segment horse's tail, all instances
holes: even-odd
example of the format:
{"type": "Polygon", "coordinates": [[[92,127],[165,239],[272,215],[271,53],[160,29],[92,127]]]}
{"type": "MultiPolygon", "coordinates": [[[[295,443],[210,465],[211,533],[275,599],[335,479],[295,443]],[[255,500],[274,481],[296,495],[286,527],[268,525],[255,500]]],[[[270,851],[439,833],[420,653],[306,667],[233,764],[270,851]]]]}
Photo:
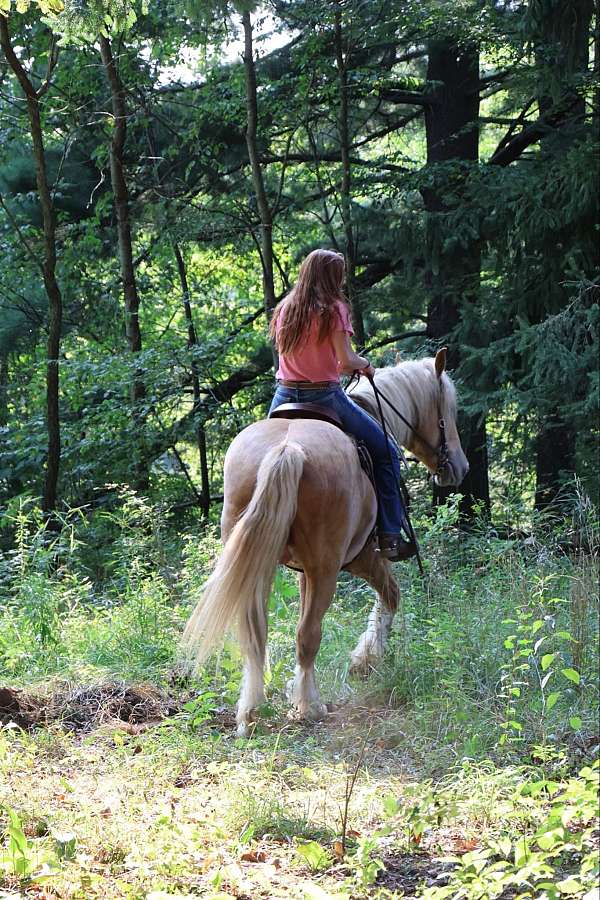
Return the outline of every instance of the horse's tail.
{"type": "Polygon", "coordinates": [[[281,557],[297,509],[298,487],[306,457],[300,445],[286,440],[273,448],[265,455],[258,470],[256,486],[250,503],[230,534],[215,568],[205,586],[202,596],[186,626],[183,637],[184,645],[199,666],[235,619],[241,647],[245,654],[263,654],[267,636],[267,602],[278,562],[281,557]]]}

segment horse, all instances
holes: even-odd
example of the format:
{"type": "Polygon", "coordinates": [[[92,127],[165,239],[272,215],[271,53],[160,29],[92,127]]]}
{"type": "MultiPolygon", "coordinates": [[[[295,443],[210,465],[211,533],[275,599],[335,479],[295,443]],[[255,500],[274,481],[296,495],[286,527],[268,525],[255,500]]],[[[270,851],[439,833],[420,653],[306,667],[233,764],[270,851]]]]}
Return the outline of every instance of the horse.
{"type": "MultiPolygon", "coordinates": [[[[334,596],[338,574],[343,569],[366,580],[378,595],[366,628],[351,656],[351,669],[362,673],[377,665],[383,655],[399,596],[390,564],[378,551],[372,537],[377,517],[377,499],[371,482],[361,467],[354,440],[333,424],[321,420],[272,418],[253,423],[237,435],[227,451],[224,464],[224,503],[220,522],[224,547],[183,634],[183,648],[199,667],[233,621],[245,662],[236,716],[238,734],[245,737],[264,699],[264,670],[267,639],[267,605],[278,563],[300,570],[300,616],[297,629],[295,674],[287,689],[296,717],[317,721],[328,714],[315,681],[314,663],[321,642],[322,620],[334,596]]],[[[441,486],[459,486],[469,468],[456,427],[456,391],[445,370],[446,352],[444,348],[433,358],[402,362],[376,370],[374,384],[397,408],[384,418],[395,441],[420,459],[441,486]]],[[[373,388],[364,378],[350,396],[375,418],[379,417],[373,388]]]]}

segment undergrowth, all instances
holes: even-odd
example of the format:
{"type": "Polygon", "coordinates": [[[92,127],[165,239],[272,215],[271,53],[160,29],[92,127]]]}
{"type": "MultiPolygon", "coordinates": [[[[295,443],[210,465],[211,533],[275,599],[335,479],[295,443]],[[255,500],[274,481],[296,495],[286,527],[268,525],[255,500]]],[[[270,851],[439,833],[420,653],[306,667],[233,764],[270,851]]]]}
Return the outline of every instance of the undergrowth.
{"type": "MultiPolygon", "coordinates": [[[[570,550],[549,530],[532,531],[526,540],[497,535],[489,525],[467,535],[455,530],[457,507],[452,505],[419,522],[427,572],[423,581],[414,567],[396,566],[402,597],[385,662],[366,685],[348,679],[349,654],[364,625],[374,595],[366,584],[342,573],[334,602],[326,617],[318,665],[323,694],[330,701],[376,702],[401,709],[431,771],[461,758],[481,759],[497,752],[515,758],[572,742],[593,732],[597,714],[596,673],[598,668],[596,527],[588,509],[585,522],[587,552],[570,550]]],[[[179,636],[219,550],[215,528],[179,536],[168,530],[149,503],[124,489],[118,509],[89,515],[78,509],[65,515],[60,533],[49,532],[37,507],[22,500],[4,520],[14,533],[14,548],[3,555],[0,565],[0,674],[15,684],[27,684],[54,676],[83,683],[110,678],[172,683],[177,673],[179,636]],[[94,543],[100,533],[105,543],[102,580],[92,580],[94,543]]],[[[270,652],[266,676],[268,699],[276,705],[285,703],[284,688],[292,666],[299,597],[294,574],[282,569],[278,572],[269,606],[270,652]]],[[[194,687],[228,705],[236,703],[242,661],[234,641],[229,640],[194,687]]]]}
{"type": "Polygon", "coordinates": [[[467,535],[455,529],[457,509],[451,504],[436,515],[416,515],[426,567],[425,581],[411,565],[395,567],[402,597],[385,660],[365,683],[348,676],[349,655],[365,624],[374,597],[368,586],[344,573],[325,622],[317,669],[323,697],[332,703],[330,720],[311,728],[288,722],[285,684],[292,671],[299,598],[294,574],[279,570],[269,604],[270,642],[266,703],[250,741],[236,739],[231,716],[239,692],[241,658],[235,642],[228,638],[205,670],[191,681],[178,667],[178,637],[219,551],[216,529],[195,527],[182,537],[145,501],[125,490],[115,511],[70,510],[59,532],[50,532],[33,502],[16,502],[5,519],[14,543],[0,560],[0,677],[3,683],[44,696],[111,699],[111,710],[132,682],[149,686],[138,693],[167,715],[160,722],[124,730],[106,711],[95,730],[72,734],[59,714],[29,735],[10,725],[0,728],[0,885],[33,897],[42,881],[48,897],[230,897],[420,897],[424,900],[591,897],[596,870],[597,712],[597,531],[589,510],[571,533],[534,526],[527,536],[498,533],[486,522],[467,535]]]}

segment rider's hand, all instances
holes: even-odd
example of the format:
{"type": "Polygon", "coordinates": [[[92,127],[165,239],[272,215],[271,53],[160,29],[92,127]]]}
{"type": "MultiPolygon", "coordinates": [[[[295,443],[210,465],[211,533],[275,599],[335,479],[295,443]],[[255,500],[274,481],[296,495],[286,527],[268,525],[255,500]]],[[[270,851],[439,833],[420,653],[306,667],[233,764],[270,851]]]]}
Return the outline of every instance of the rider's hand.
{"type": "Polygon", "coordinates": [[[375,374],[375,368],[369,363],[367,363],[367,366],[359,370],[360,374],[369,378],[373,378],[375,374]]]}

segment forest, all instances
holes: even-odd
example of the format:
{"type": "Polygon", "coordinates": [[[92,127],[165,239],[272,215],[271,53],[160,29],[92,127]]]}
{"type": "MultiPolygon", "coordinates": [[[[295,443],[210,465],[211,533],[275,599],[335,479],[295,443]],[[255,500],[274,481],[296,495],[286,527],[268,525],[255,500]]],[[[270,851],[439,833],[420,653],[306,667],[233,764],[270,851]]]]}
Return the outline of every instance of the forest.
{"type": "Polygon", "coordinates": [[[527,898],[598,897],[598,521],[600,21],[591,0],[30,0],[0,0],[0,898],[367,898],[527,898]],[[294,285],[303,257],[318,247],[343,253],[355,344],[377,368],[434,355],[443,346],[458,396],[458,430],[471,469],[459,488],[439,488],[409,459],[405,475],[425,574],[411,560],[392,567],[402,597],[383,661],[364,679],[350,673],[350,652],[365,626],[374,597],[366,583],[344,570],[324,624],[317,668],[329,715],[317,724],[289,719],[285,685],[293,666],[299,592],[295,573],[280,566],[270,595],[267,697],[249,739],[236,736],[234,717],[243,664],[234,638],[193,675],[180,666],[180,636],[218,557],[225,451],[239,431],[265,417],[274,392],[276,353],[267,333],[272,311],[294,285]]]}

